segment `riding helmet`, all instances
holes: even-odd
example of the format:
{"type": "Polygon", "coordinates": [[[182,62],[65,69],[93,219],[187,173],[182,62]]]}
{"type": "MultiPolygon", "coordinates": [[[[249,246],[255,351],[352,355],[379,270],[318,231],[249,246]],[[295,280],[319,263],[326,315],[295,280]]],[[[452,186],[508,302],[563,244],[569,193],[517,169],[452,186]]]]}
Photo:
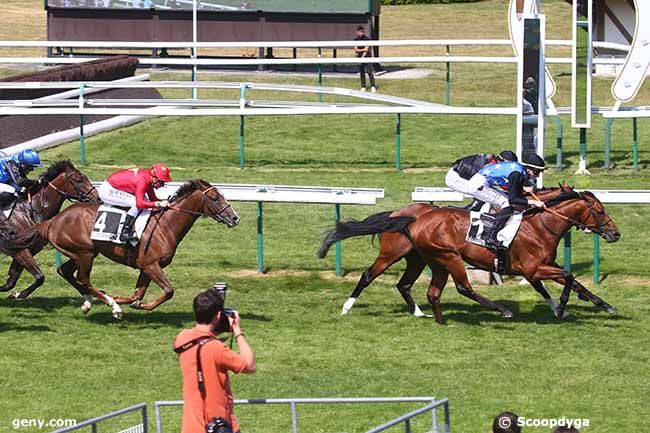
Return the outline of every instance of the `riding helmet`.
{"type": "Polygon", "coordinates": [[[40,158],[37,152],[30,149],[25,149],[14,155],[12,159],[17,163],[35,167],[39,167],[42,166],[40,158]]]}
{"type": "Polygon", "coordinates": [[[518,162],[518,160],[517,155],[513,152],[508,150],[504,150],[506,151],[503,151],[498,155],[499,159],[503,161],[518,162]]]}
{"type": "Polygon", "coordinates": [[[165,165],[161,163],[155,163],[150,169],[150,173],[158,179],[164,182],[171,182],[172,180],[170,176],[170,169],[165,165]]]}
{"type": "Polygon", "coordinates": [[[522,165],[536,170],[543,171],[545,168],[545,163],[543,159],[538,154],[530,153],[532,154],[524,155],[522,165]]]}

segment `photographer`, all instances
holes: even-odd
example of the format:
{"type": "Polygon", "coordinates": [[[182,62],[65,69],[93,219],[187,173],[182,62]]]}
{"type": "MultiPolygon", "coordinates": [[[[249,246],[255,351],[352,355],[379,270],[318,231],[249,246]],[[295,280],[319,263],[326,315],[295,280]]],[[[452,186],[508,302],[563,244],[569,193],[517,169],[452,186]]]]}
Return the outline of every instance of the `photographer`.
{"type": "Polygon", "coordinates": [[[193,301],[193,307],[197,324],[191,329],[183,330],[177,337],[174,344],[174,349],[179,355],[179,361],[183,378],[183,398],[184,402],[182,426],[182,433],[206,433],[206,431],[217,433],[239,432],[239,425],[233,413],[233,397],[228,372],[252,374],[256,371],[255,357],[241,329],[239,312],[231,310],[224,310],[222,296],[212,289],[198,294],[193,301]],[[215,337],[223,332],[232,332],[241,352],[237,353],[215,337]],[[199,368],[203,374],[198,374],[199,368]]]}

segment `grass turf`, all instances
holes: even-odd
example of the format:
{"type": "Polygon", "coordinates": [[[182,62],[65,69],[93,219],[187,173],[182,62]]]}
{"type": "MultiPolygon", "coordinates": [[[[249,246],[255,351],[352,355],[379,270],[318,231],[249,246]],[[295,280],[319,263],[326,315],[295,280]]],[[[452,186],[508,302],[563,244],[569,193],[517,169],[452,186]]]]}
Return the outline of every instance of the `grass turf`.
{"type": "MultiPolygon", "coordinates": [[[[38,257],[49,279],[29,301],[0,300],[0,366],[5,397],[0,403],[0,431],[10,431],[13,418],[69,418],[84,419],[141,401],[180,398],[180,373],[170,344],[179,330],[192,324],[191,301],[195,293],[222,279],[232,286],[228,301],[243,313],[243,326],[258,357],[259,373],[233,379],[238,398],[432,395],[450,397],[453,432],[488,432],[493,416],[505,409],[529,418],[590,418],[589,432],[645,431],[644,398],[648,386],[648,320],[649,256],[645,244],[645,206],[607,206],[624,237],[618,243],[602,245],[604,279],[598,287],[591,284],[591,236],[574,236],[574,269],[581,280],[620,311],[611,317],[571,297],[571,321],[558,323],[536,293],[510,279],[505,287],[478,287],[480,292],[512,309],[516,318],[507,321],[458,295],[450,284],[442,299],[447,326],[409,316],[394,286],[403,267],[400,263],[366,290],[348,317],[339,317],[340,307],[376,253],[368,238],[349,240],[342,245],[346,278],[333,277],[333,254],[323,261],[315,258],[322,231],[332,225],[334,210],[329,206],[275,204],[265,206],[265,276],[256,276],[255,204],[235,203],[243,223],[233,231],[201,219],[182,244],[168,273],[177,290],[175,298],[152,313],[127,310],[124,322],[113,322],[108,308],[97,304],[87,317],[80,314],[78,294],[55,275],[51,250],[38,257]]],[[[101,179],[118,168],[166,161],[177,179],[203,178],[220,182],[377,187],[386,189],[386,198],[374,207],[343,206],[343,216],[356,218],[409,203],[414,186],[442,186],[445,171],[453,159],[473,152],[501,150],[514,142],[514,120],[508,117],[402,116],[402,172],[394,171],[394,116],[307,116],[246,118],[246,170],[239,171],[238,118],[158,118],[86,140],[89,165],[83,169],[92,179],[101,179]]],[[[577,164],[577,133],[565,125],[564,170],[547,172],[547,186],[565,180],[582,188],[647,188],[649,155],[643,141],[650,131],[647,122],[639,121],[641,172],[633,175],[631,163],[631,132],[627,120],[613,123],[613,170],[602,170],[603,120],[595,117],[587,148],[592,177],[572,176],[577,164]]],[[[465,37],[508,37],[503,20],[508,2],[495,0],[466,5],[440,5],[384,8],[382,26],[385,37],[450,37],[460,17],[483,19],[491,25],[473,26],[465,37]]],[[[452,102],[459,105],[513,106],[514,66],[453,66],[452,102]]],[[[301,432],[363,431],[416,405],[384,405],[375,407],[318,406],[300,408],[301,432]]],[[[432,76],[422,80],[379,80],[380,92],[441,102],[444,89],[443,66],[431,66],[432,76]]],[[[262,433],[290,430],[288,407],[247,407],[236,410],[246,431],[262,433]]],[[[99,258],[93,271],[93,282],[111,293],[130,294],[137,273],[99,258]]],[[[543,4],[550,17],[548,38],[568,38],[569,7],[559,0],[543,4]]],[[[314,84],[315,78],[205,74],[201,78],[314,84]]],[[[557,106],[570,104],[568,67],[552,67],[558,85],[557,106]]],[[[594,80],[594,105],[611,105],[610,79],[594,80]]],[[[42,153],[47,162],[66,157],[78,160],[78,142],[42,153]]],[[[179,410],[165,411],[165,431],[179,431],[179,410]]],[[[356,88],[357,78],[326,77],[326,85],[356,88]]],[[[555,162],[554,123],[549,121],[547,163],[555,162]]],[[[427,311],[424,280],[414,287],[415,300],[427,311]]],[[[10,8],[33,7],[35,2],[9,1],[10,8]]],[[[155,79],[180,79],[179,74],[156,72],[155,79]]],[[[647,86],[638,97],[638,104],[646,103],[650,96],[647,86]]],[[[427,431],[426,421],[416,422],[414,431],[427,431]]],[[[225,97],[227,93],[214,91],[201,97],[225,97]]],[[[281,96],[251,92],[253,98],[281,96]]],[[[153,285],[147,299],[160,293],[153,285]]],[[[39,26],[32,20],[22,26],[39,26]]]]}

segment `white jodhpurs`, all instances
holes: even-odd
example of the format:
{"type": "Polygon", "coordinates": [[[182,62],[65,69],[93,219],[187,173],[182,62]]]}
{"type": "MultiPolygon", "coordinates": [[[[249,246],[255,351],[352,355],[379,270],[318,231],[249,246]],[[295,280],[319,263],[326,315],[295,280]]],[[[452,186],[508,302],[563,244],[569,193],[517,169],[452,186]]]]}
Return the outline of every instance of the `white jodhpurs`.
{"type": "Polygon", "coordinates": [[[112,205],[123,207],[129,207],[127,214],[135,218],[138,215],[139,211],[136,205],[136,199],[135,195],[114,188],[108,181],[104,181],[98,189],[99,197],[106,203],[112,205]]]}
{"type": "Polygon", "coordinates": [[[477,172],[469,181],[472,191],[468,193],[479,200],[489,203],[502,209],[509,206],[509,200],[505,193],[500,192],[492,188],[485,177],[477,172]]]}
{"type": "Polygon", "coordinates": [[[473,195],[474,190],[470,184],[469,180],[462,178],[454,168],[450,168],[445,178],[445,182],[448,187],[456,191],[469,195],[473,195]]]}

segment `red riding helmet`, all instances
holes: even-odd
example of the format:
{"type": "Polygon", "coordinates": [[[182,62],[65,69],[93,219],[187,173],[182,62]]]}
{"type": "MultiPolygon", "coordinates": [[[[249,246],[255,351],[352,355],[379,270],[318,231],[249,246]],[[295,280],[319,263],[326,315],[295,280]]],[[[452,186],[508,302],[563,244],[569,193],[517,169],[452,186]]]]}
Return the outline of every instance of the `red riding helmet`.
{"type": "Polygon", "coordinates": [[[164,182],[171,182],[172,180],[170,176],[170,169],[165,165],[161,163],[157,163],[152,166],[149,170],[151,175],[164,182]]]}

